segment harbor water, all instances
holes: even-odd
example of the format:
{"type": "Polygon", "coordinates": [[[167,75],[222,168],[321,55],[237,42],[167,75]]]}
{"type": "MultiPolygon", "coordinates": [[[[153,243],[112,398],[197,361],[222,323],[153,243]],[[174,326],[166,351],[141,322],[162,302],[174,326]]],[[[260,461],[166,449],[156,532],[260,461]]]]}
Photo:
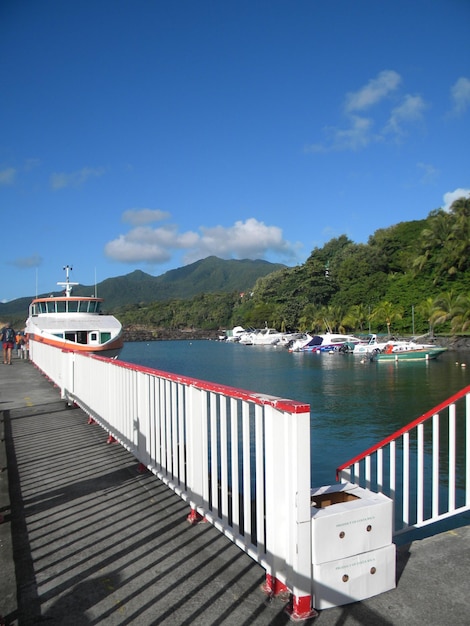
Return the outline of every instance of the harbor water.
{"type": "Polygon", "coordinates": [[[372,362],[351,354],[331,353],[290,353],[283,347],[251,346],[215,341],[157,341],[153,342],[130,342],[125,344],[119,360],[164,371],[294,400],[309,404],[311,411],[311,486],[331,484],[335,482],[335,471],[337,467],[407,424],[470,384],[470,353],[466,351],[448,351],[435,360],[426,362],[372,362]]]}

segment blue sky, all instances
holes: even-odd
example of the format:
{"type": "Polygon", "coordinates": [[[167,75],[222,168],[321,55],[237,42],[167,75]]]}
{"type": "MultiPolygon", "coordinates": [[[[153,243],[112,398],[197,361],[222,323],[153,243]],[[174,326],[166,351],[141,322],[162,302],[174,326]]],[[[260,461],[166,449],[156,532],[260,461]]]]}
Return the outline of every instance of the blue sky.
{"type": "Polygon", "coordinates": [[[145,0],[2,0],[0,10],[0,206],[3,220],[1,301],[53,291],[64,276],[63,265],[73,265],[72,280],[88,285],[140,269],[155,276],[213,254],[222,258],[260,258],[293,266],[304,262],[313,249],[343,234],[359,244],[380,228],[424,217],[470,191],[468,147],[470,114],[470,2],[466,0],[223,0],[180,0],[173,2],[145,0]]]}

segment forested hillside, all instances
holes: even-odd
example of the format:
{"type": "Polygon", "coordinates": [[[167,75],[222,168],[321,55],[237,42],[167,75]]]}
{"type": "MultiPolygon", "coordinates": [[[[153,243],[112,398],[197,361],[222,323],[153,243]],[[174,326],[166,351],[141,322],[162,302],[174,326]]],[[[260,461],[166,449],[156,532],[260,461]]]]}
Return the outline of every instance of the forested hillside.
{"type": "MultiPolygon", "coordinates": [[[[252,288],[257,279],[285,266],[281,264],[272,263],[262,260],[225,260],[212,256],[155,277],[139,270],[126,275],[105,280],[93,286],[76,285],[73,289],[73,295],[82,296],[89,296],[95,293],[105,301],[105,309],[112,312],[127,305],[143,305],[158,301],[178,300],[191,298],[201,293],[220,292],[224,293],[239,292],[252,288]]],[[[0,321],[12,321],[19,329],[24,322],[32,296],[17,299],[7,303],[0,303],[0,321]]],[[[59,291],[52,291],[42,296],[61,295],[59,291]]]]}
{"type": "Polygon", "coordinates": [[[365,244],[356,244],[343,235],[330,241],[321,248],[315,248],[303,265],[292,268],[283,268],[258,279],[252,290],[241,294],[238,290],[228,294],[209,292],[188,299],[180,298],[147,305],[130,305],[116,312],[125,325],[142,325],[155,328],[230,328],[236,325],[259,327],[266,323],[279,329],[320,331],[328,327],[334,330],[391,332],[398,334],[420,334],[436,332],[464,333],[470,329],[470,200],[462,198],[454,203],[448,213],[441,209],[431,212],[426,220],[405,222],[375,232],[365,244]]]}

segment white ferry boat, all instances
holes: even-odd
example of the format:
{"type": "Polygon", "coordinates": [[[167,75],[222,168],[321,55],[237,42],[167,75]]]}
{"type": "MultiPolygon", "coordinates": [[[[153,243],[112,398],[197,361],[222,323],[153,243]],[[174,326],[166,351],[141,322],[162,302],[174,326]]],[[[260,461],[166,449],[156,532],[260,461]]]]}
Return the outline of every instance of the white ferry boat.
{"type": "Polygon", "coordinates": [[[97,354],[101,356],[114,358],[118,356],[123,346],[122,328],[121,324],[114,316],[101,313],[101,307],[103,299],[98,297],[72,296],[72,286],[79,284],[70,282],[69,277],[70,266],[65,266],[66,281],[57,283],[64,288],[62,296],[37,297],[31,302],[25,328],[26,334],[35,341],[64,349],[97,354]]]}

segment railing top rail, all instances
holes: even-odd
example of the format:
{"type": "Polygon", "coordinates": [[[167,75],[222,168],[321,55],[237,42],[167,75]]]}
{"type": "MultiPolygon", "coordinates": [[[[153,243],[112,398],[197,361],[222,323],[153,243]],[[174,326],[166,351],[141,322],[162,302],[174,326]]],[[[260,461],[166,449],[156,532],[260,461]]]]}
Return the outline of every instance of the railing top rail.
{"type": "Polygon", "coordinates": [[[110,361],[113,365],[127,369],[148,374],[153,376],[188,385],[195,388],[212,392],[231,397],[236,399],[248,401],[260,405],[268,405],[285,412],[296,414],[301,414],[310,412],[310,405],[293,400],[233,387],[173,373],[135,364],[91,354],[80,354],[81,357],[110,361]]]}
{"type": "Polygon", "coordinates": [[[337,468],[336,473],[337,481],[341,471],[360,461],[371,454],[384,447],[394,440],[401,436],[432,417],[434,415],[440,412],[460,399],[470,393],[470,384],[444,401],[403,427],[396,431],[392,434],[366,450],[347,461],[337,468]]]}

